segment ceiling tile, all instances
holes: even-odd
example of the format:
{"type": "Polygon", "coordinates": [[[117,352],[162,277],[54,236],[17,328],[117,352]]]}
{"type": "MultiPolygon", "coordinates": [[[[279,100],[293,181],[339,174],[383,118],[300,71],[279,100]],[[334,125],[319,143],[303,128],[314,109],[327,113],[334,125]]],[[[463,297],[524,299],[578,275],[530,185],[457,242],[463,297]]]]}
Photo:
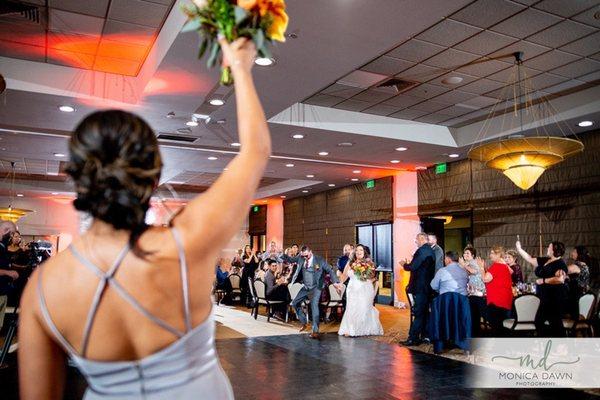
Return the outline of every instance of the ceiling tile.
{"type": "Polygon", "coordinates": [[[481,31],[481,29],[467,24],[449,19],[445,19],[417,36],[416,38],[440,45],[449,47],[481,31]]]}
{"type": "Polygon", "coordinates": [[[346,99],[351,97],[361,92],[364,89],[344,85],[337,83],[335,83],[322,91],[321,93],[330,95],[346,99]]]}
{"type": "Polygon", "coordinates": [[[109,0],[96,0],[92,1],[70,0],[48,0],[48,6],[51,8],[55,8],[66,11],[94,16],[98,17],[105,18],[108,8],[109,0]]]}
{"type": "Polygon", "coordinates": [[[425,64],[430,66],[443,68],[450,69],[456,69],[475,60],[479,58],[479,56],[466,52],[453,49],[447,49],[447,50],[429,59],[424,62],[425,64]]]}
{"type": "Polygon", "coordinates": [[[157,28],[148,27],[129,23],[112,20],[106,20],[104,28],[104,36],[111,40],[122,41],[126,41],[130,43],[146,46],[152,43],[157,32],[157,28]]]}
{"type": "Polygon", "coordinates": [[[389,115],[391,117],[402,119],[406,119],[411,120],[427,114],[427,112],[423,111],[416,110],[410,109],[406,109],[389,115]]]}
{"type": "Polygon", "coordinates": [[[525,8],[526,7],[506,0],[479,0],[451,15],[452,19],[467,23],[476,26],[483,28],[487,28],[509,17],[525,8]]]}
{"type": "Polygon", "coordinates": [[[369,107],[371,104],[367,102],[356,100],[350,99],[334,106],[334,108],[346,110],[351,111],[361,111],[369,107]]]}
{"type": "Polygon", "coordinates": [[[432,67],[422,64],[418,64],[396,75],[396,79],[397,78],[413,82],[426,82],[439,76],[447,72],[444,69],[432,67]]]}
{"type": "Polygon", "coordinates": [[[450,88],[456,88],[460,86],[464,85],[479,79],[479,78],[456,71],[453,71],[448,73],[434,79],[428,82],[440,86],[444,86],[450,88]],[[458,77],[462,79],[461,83],[455,84],[447,84],[442,81],[446,79],[451,77],[458,77]]]}
{"type": "Polygon", "coordinates": [[[545,92],[552,94],[559,93],[577,88],[583,85],[585,85],[585,82],[578,80],[572,79],[556,85],[545,88],[544,89],[545,92]]]}
{"type": "Polygon", "coordinates": [[[527,38],[528,41],[555,48],[562,46],[570,42],[595,32],[594,28],[588,26],[580,23],[568,20],[565,20],[547,29],[527,38]]]}
{"type": "Polygon", "coordinates": [[[434,112],[445,108],[448,107],[448,104],[431,100],[430,100],[415,105],[410,107],[409,108],[409,109],[414,110],[416,110],[428,112],[434,112]]]}
{"type": "Polygon", "coordinates": [[[143,0],[148,2],[155,3],[170,6],[173,2],[175,0],[143,0]]]}
{"type": "Polygon", "coordinates": [[[454,48],[476,54],[481,55],[486,55],[511,44],[517,41],[515,38],[490,31],[484,31],[470,38],[463,42],[458,44],[454,48]]]}
{"type": "Polygon", "coordinates": [[[450,104],[454,104],[463,102],[476,96],[474,94],[457,90],[452,90],[434,98],[434,100],[440,102],[450,104]]]}
{"type": "Polygon", "coordinates": [[[599,60],[600,62],[600,52],[599,52],[591,56],[589,57],[596,60],[599,60]]]}
{"type": "Polygon", "coordinates": [[[553,74],[557,74],[566,77],[571,78],[575,78],[595,72],[600,71],[600,62],[589,59],[582,59],[555,69],[551,71],[553,74]]]}
{"type": "Polygon", "coordinates": [[[473,64],[460,68],[460,72],[461,71],[470,75],[482,77],[486,77],[487,76],[511,67],[511,64],[504,62],[496,60],[485,60],[485,61],[473,64]]]}
{"type": "Polygon", "coordinates": [[[360,70],[385,75],[394,75],[414,65],[414,63],[407,61],[387,56],[382,56],[364,66],[360,68],[360,70]]]}
{"type": "Polygon", "coordinates": [[[365,101],[371,103],[378,103],[383,101],[393,96],[393,93],[388,93],[380,91],[370,90],[366,90],[352,97],[352,100],[356,100],[365,101]]]}
{"type": "Polygon", "coordinates": [[[15,58],[26,60],[41,62],[45,62],[45,47],[34,46],[25,44],[20,44],[13,42],[9,42],[0,40],[0,56],[15,58]]]}
{"type": "Polygon", "coordinates": [[[600,12],[600,5],[598,6],[593,8],[589,10],[585,11],[574,17],[572,19],[576,20],[576,21],[600,28],[600,19],[599,19],[595,17],[596,13],[600,12]]]}
{"type": "Polygon", "coordinates": [[[388,76],[364,71],[356,70],[347,75],[339,80],[337,83],[348,86],[357,87],[366,89],[387,78],[388,76]]]}
{"type": "Polygon", "coordinates": [[[77,53],[68,51],[64,51],[50,48],[49,47],[47,55],[47,61],[50,63],[84,69],[92,69],[94,65],[95,55],[91,54],[77,53]]]}
{"type": "Polygon", "coordinates": [[[61,32],[71,33],[84,35],[97,36],[101,35],[104,23],[104,19],[90,16],[72,13],[70,12],[53,9],[49,9],[49,30],[61,32]]]}
{"type": "Polygon", "coordinates": [[[514,61],[513,53],[520,51],[525,53],[523,58],[525,61],[539,55],[551,50],[549,47],[538,45],[530,42],[524,41],[519,41],[495,52],[488,56],[493,57],[507,56],[502,60],[509,61],[514,61]]]}
{"type": "Polygon", "coordinates": [[[427,84],[422,84],[404,93],[412,96],[419,97],[424,99],[428,99],[449,91],[449,88],[435,85],[427,84]]]}
{"type": "Polygon", "coordinates": [[[544,0],[534,5],[535,8],[550,12],[567,18],[579,13],[584,10],[594,6],[598,4],[598,0],[579,0],[575,1],[553,0],[544,0]]]}
{"type": "Polygon", "coordinates": [[[416,39],[412,39],[387,53],[387,55],[393,57],[415,62],[419,62],[436,54],[444,50],[445,47],[440,46],[416,39]]]}
{"type": "Polygon", "coordinates": [[[329,95],[317,94],[304,101],[304,104],[317,105],[317,106],[330,107],[345,100],[342,98],[329,95]]]}
{"type": "Polygon", "coordinates": [[[121,59],[137,61],[143,61],[146,55],[147,47],[127,43],[110,41],[111,40],[102,39],[98,48],[98,55],[100,56],[121,59]]]}
{"type": "Polygon", "coordinates": [[[415,121],[427,123],[436,124],[443,121],[448,120],[448,116],[447,115],[439,114],[430,114],[415,119],[415,121]]]}
{"type": "Polygon", "coordinates": [[[486,79],[482,79],[460,87],[460,91],[466,91],[472,93],[478,94],[482,94],[490,91],[495,90],[504,86],[503,83],[498,82],[486,79]]]}
{"type": "Polygon", "coordinates": [[[108,18],[124,22],[128,22],[151,27],[157,27],[161,25],[169,10],[169,7],[163,5],[137,0],[111,0],[108,16],[108,18]]]}
{"type": "Polygon", "coordinates": [[[522,4],[529,6],[530,6],[541,0],[513,0],[515,1],[522,4]]]}
{"type": "Polygon", "coordinates": [[[473,108],[471,107],[464,107],[459,104],[456,104],[441,110],[439,110],[435,113],[440,114],[447,115],[450,117],[455,117],[467,114],[473,112],[473,108]]]}
{"type": "Polygon", "coordinates": [[[497,99],[484,96],[480,96],[461,102],[459,105],[470,107],[473,107],[482,108],[490,106],[494,104],[499,101],[497,99]]]}
{"type": "Polygon", "coordinates": [[[8,23],[3,20],[0,24],[0,40],[9,41],[9,42],[25,44],[32,46],[45,47],[45,31],[41,25],[24,23],[8,23]]]}
{"type": "Polygon", "coordinates": [[[139,67],[142,63],[134,61],[104,57],[97,56],[94,65],[94,70],[117,74],[119,75],[134,76],[138,73],[139,67]]]}
{"type": "Polygon", "coordinates": [[[48,31],[47,42],[48,47],[53,49],[95,55],[97,50],[100,37],[77,35],[61,32],[48,31]]]}
{"type": "Polygon", "coordinates": [[[580,57],[564,52],[557,50],[553,50],[555,51],[548,52],[534,58],[528,60],[524,62],[525,65],[532,68],[540,70],[549,70],[563,65],[574,61],[580,58],[580,57]]]}
{"type": "Polygon", "coordinates": [[[560,48],[560,50],[586,57],[591,55],[597,52],[600,48],[600,31],[593,34],[568,44],[560,48]]]}
{"type": "Polygon", "coordinates": [[[586,82],[594,82],[600,80],[600,71],[598,71],[582,76],[578,77],[578,81],[579,80],[586,82]]]}
{"type": "MultiPolygon", "coordinates": [[[[518,80],[518,75],[516,65],[511,67],[503,70],[494,74],[487,76],[487,79],[495,80],[496,81],[507,84],[515,82],[518,80]]],[[[541,71],[523,66],[520,68],[521,72],[521,80],[540,74],[541,71]]]]}
{"type": "Polygon", "coordinates": [[[366,109],[361,112],[372,114],[384,116],[386,116],[398,111],[398,108],[396,107],[383,104],[379,104],[372,107],[366,109]]]}
{"type": "Polygon", "coordinates": [[[548,13],[532,9],[528,9],[506,20],[491,28],[491,30],[497,32],[516,37],[517,38],[522,39],[537,32],[561,21],[561,18],[548,13]]]}
{"type": "Polygon", "coordinates": [[[403,93],[396,96],[385,101],[384,104],[394,106],[400,109],[402,109],[413,105],[423,101],[424,99],[420,97],[411,96],[403,93]]]}

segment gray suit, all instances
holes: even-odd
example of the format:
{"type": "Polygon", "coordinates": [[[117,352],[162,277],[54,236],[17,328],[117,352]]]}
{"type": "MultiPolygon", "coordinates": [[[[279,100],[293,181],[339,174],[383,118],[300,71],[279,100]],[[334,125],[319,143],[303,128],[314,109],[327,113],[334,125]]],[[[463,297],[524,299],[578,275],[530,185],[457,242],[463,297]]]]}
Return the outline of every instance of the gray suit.
{"type": "Polygon", "coordinates": [[[445,254],[443,249],[437,244],[436,244],[432,246],[431,245],[433,252],[434,250],[435,258],[435,273],[437,273],[440,269],[444,268],[444,262],[445,254]]]}
{"type": "Polygon", "coordinates": [[[293,284],[302,280],[303,286],[296,297],[292,300],[292,304],[301,323],[306,324],[307,318],[302,309],[301,304],[308,298],[311,304],[312,320],[312,332],[319,332],[319,304],[321,292],[324,287],[324,272],[328,272],[334,284],[339,282],[334,269],[321,257],[313,254],[312,265],[306,265],[306,260],[300,256],[295,257],[283,256],[284,261],[291,263],[297,263],[296,271],[290,283],[293,284]]]}

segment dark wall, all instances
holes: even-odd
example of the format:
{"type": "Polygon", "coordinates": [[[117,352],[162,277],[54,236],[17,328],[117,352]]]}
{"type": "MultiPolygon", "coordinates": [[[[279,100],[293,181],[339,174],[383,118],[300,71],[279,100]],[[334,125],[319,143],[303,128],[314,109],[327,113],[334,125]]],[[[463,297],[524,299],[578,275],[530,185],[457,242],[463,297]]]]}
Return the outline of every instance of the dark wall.
{"type": "Polygon", "coordinates": [[[284,206],[284,241],[286,247],[294,243],[305,243],[311,246],[316,253],[326,257],[331,263],[341,254],[344,243],[355,243],[355,225],[364,222],[391,221],[393,205],[392,196],[392,177],[377,179],[375,188],[367,189],[364,183],[285,201],[284,206]]]}
{"type": "Polygon", "coordinates": [[[533,188],[526,191],[519,189],[499,171],[490,169],[480,163],[466,160],[449,164],[448,173],[439,175],[429,170],[418,173],[419,215],[429,215],[460,211],[472,212],[474,243],[479,252],[487,252],[492,245],[499,244],[508,247],[514,247],[516,236],[520,235],[523,246],[532,255],[540,253],[540,241],[544,252],[549,240],[560,240],[569,248],[581,244],[587,246],[593,256],[600,257],[600,131],[580,136],[585,146],[584,152],[568,159],[546,171],[533,188]]]}
{"type": "Polygon", "coordinates": [[[249,222],[248,231],[249,235],[258,235],[266,233],[266,226],[267,206],[263,205],[258,206],[258,211],[254,213],[254,207],[250,207],[249,218],[249,222]]]}

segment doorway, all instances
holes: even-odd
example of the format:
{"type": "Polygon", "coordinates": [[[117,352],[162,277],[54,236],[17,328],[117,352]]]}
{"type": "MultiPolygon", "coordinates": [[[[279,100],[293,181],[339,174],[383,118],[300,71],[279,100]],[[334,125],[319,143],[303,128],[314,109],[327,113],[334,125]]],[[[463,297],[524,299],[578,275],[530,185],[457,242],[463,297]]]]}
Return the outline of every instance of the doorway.
{"type": "Polygon", "coordinates": [[[362,244],[370,249],[372,258],[377,268],[377,274],[379,292],[376,298],[376,303],[391,305],[393,304],[393,250],[392,223],[385,222],[373,223],[356,225],[356,236],[357,244],[362,244]]]}

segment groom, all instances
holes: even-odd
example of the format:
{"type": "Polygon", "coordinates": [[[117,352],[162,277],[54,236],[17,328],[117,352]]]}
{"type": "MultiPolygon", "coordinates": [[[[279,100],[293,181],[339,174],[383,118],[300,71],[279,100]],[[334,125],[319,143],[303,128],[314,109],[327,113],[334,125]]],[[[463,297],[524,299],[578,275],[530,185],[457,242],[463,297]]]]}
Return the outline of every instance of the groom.
{"type": "Polygon", "coordinates": [[[302,325],[300,333],[308,329],[307,318],[302,309],[301,304],[307,299],[309,299],[312,313],[312,332],[309,336],[314,339],[319,339],[319,304],[321,292],[324,287],[324,272],[329,273],[336,289],[341,292],[339,281],[334,270],[323,258],[312,253],[311,249],[306,245],[301,248],[300,254],[296,257],[282,256],[285,261],[292,263],[297,263],[296,271],[289,285],[299,282],[303,283],[303,286],[296,297],[293,299],[292,304],[302,325]]]}

